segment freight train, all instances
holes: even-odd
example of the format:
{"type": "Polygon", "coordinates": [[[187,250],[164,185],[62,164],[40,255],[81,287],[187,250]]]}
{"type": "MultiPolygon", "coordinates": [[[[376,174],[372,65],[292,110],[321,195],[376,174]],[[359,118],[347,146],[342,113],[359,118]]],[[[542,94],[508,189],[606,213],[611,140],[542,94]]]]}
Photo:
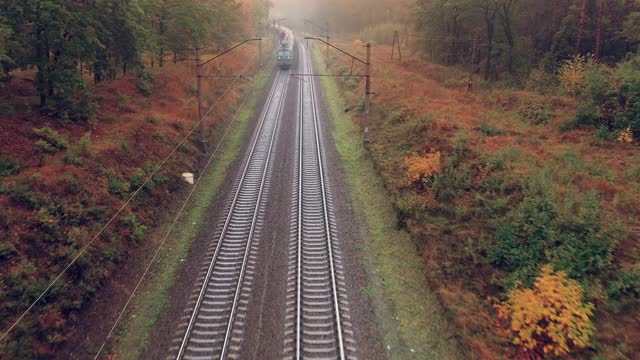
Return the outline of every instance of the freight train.
{"type": "Polygon", "coordinates": [[[276,25],[274,30],[279,34],[281,39],[278,50],[278,64],[279,68],[283,70],[287,70],[291,68],[293,64],[295,55],[294,48],[294,43],[295,43],[293,31],[287,28],[282,26],[276,25]]]}

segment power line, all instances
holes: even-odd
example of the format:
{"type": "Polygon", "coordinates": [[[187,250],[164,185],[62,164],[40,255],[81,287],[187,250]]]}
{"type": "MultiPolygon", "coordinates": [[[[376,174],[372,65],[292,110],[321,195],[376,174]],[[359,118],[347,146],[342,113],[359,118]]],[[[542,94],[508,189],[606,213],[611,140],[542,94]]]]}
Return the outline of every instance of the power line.
{"type": "Polygon", "coordinates": [[[182,140],[172,151],[156,168],[145,180],[142,185],[138,188],[116,212],[110,219],[73,258],[69,263],[50,283],[45,289],[30,305],[12,324],[3,334],[0,338],[1,343],[22,321],[51,289],[67,272],[103,233],[124,210],[169,160],[191,136],[198,128],[203,121],[213,110],[228,93],[233,85],[240,79],[236,78],[229,86],[220,97],[199,120],[196,124],[185,136],[182,140]]]}

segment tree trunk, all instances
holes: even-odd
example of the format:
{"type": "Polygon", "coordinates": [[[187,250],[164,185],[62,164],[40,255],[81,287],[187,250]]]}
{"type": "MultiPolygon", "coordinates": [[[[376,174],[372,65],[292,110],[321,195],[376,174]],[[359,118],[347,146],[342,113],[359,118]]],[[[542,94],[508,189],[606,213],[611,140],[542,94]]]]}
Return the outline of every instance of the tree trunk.
{"type": "Polygon", "coordinates": [[[584,32],[586,14],[587,4],[587,0],[583,0],[582,6],[581,9],[579,22],[578,33],[576,48],[576,54],[580,54],[581,52],[581,45],[582,39],[584,32]]]}
{"type": "Polygon", "coordinates": [[[46,90],[46,85],[45,77],[44,73],[46,64],[46,60],[44,57],[44,53],[45,53],[41,39],[42,35],[42,31],[39,27],[36,31],[36,56],[38,59],[37,70],[38,68],[37,81],[37,89],[40,99],[40,108],[45,108],[47,103],[46,90]]]}
{"type": "Polygon", "coordinates": [[[513,5],[513,1],[505,1],[502,5],[500,15],[506,39],[508,43],[508,71],[510,74],[513,73],[513,55],[514,41],[514,36],[512,28],[512,15],[511,11],[513,5]]]}
{"type": "Polygon", "coordinates": [[[599,62],[600,61],[600,57],[602,50],[602,31],[604,15],[604,0],[601,0],[600,3],[599,15],[598,19],[597,34],[596,52],[595,57],[596,55],[596,61],[599,62]]]}
{"type": "Polygon", "coordinates": [[[485,74],[484,76],[486,82],[490,79],[490,74],[492,62],[492,56],[494,35],[495,25],[495,19],[496,13],[490,9],[486,9],[485,15],[485,19],[487,28],[487,60],[485,66],[485,74]]]}

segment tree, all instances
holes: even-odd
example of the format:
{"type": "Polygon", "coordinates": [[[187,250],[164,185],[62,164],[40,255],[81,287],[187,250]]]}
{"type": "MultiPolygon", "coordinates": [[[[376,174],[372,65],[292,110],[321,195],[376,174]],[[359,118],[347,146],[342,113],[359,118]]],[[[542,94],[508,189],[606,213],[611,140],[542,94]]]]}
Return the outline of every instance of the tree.
{"type": "Polygon", "coordinates": [[[478,6],[481,10],[484,20],[487,38],[487,53],[485,65],[485,80],[489,80],[491,68],[492,54],[494,42],[495,28],[495,24],[496,16],[498,12],[498,7],[497,0],[480,0],[478,6]]]}
{"type": "Polygon", "coordinates": [[[515,45],[515,35],[513,29],[513,14],[515,6],[519,0],[501,0],[499,6],[499,12],[500,18],[504,32],[508,45],[508,72],[511,73],[513,72],[513,49],[515,45]]]}
{"type": "Polygon", "coordinates": [[[582,4],[580,12],[579,21],[578,32],[576,48],[576,53],[580,54],[581,50],[581,45],[582,39],[584,32],[585,23],[587,8],[587,0],[582,0],[582,4]]]}
{"type": "Polygon", "coordinates": [[[15,65],[14,61],[9,56],[8,52],[10,37],[12,33],[12,30],[7,23],[5,18],[0,16],[0,77],[4,78],[4,77],[8,75],[9,70],[15,65]]]}

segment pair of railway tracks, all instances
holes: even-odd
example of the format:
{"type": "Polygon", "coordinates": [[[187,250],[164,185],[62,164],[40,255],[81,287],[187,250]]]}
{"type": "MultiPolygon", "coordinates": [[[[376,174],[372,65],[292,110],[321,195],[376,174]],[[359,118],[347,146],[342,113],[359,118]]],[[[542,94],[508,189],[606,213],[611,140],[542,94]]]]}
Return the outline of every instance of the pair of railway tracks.
{"type": "MultiPolygon", "coordinates": [[[[285,120],[283,113],[290,77],[288,72],[279,71],[270,91],[249,151],[224,212],[225,216],[218,227],[215,240],[208,252],[195,288],[191,296],[170,355],[174,359],[219,359],[236,358],[240,356],[244,327],[252,325],[246,323],[254,273],[258,267],[257,263],[260,234],[263,230],[278,132],[285,120]]],[[[289,255],[284,358],[300,359],[305,358],[344,359],[355,355],[355,346],[348,316],[348,306],[329,188],[327,179],[314,83],[299,78],[296,154],[289,255]]],[[[311,60],[302,43],[298,41],[299,63],[303,73],[311,68],[311,60]]]]}

